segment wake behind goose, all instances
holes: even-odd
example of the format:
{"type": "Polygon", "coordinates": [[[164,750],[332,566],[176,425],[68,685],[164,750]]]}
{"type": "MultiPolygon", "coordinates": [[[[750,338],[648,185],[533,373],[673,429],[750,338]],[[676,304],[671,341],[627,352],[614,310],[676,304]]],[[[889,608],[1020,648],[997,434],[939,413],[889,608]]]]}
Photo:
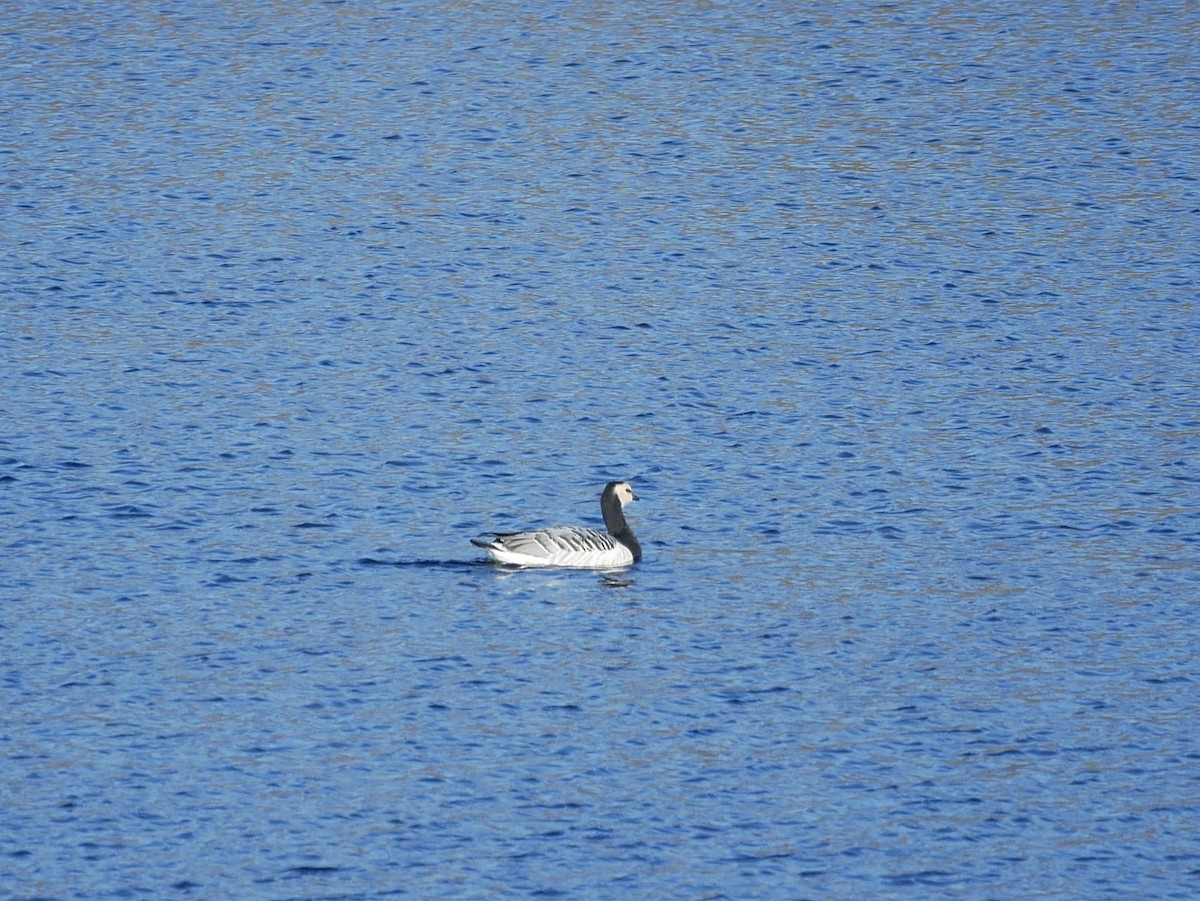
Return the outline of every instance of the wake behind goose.
{"type": "Polygon", "coordinates": [[[614,481],[605,485],[600,501],[606,532],[579,526],[566,526],[507,533],[494,533],[489,537],[471,538],[471,543],[486,550],[495,562],[526,567],[559,567],[605,569],[631,565],[641,559],[641,547],[624,516],[623,507],[637,498],[628,482],[614,481]]]}

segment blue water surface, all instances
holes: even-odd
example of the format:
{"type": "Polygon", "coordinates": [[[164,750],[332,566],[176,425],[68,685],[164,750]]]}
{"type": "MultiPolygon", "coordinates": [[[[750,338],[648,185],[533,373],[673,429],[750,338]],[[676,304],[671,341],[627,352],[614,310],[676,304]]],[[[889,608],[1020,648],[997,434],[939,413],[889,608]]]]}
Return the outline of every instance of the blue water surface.
{"type": "Polygon", "coordinates": [[[1067,4],[572,4],[400,3],[10,3],[1,11],[0,224],[0,896],[19,899],[136,898],[1193,898],[1200,894],[1200,471],[1200,55],[1200,6],[1186,2],[1067,4]],[[617,578],[586,572],[513,572],[487,565],[467,539],[489,529],[599,522],[599,488],[628,477],[642,499],[629,510],[646,558],[617,578]]]}

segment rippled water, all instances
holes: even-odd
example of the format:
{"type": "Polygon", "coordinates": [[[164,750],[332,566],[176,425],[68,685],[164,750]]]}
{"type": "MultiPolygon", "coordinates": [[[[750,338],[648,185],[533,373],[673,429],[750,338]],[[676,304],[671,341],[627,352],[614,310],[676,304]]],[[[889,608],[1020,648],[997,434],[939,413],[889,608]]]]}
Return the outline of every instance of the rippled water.
{"type": "Polygon", "coordinates": [[[863,7],[652,3],[633,16],[625,5],[109,4],[5,8],[0,443],[1,895],[19,898],[192,897],[283,898],[470,897],[1194,897],[1200,887],[1200,746],[1197,735],[1200,194],[1197,189],[1198,7],[1171,1],[1038,9],[992,4],[863,7]],[[585,572],[509,572],[486,565],[466,540],[486,529],[598,521],[597,492],[611,478],[631,478],[642,500],[629,511],[647,556],[620,581],[585,572]]]}

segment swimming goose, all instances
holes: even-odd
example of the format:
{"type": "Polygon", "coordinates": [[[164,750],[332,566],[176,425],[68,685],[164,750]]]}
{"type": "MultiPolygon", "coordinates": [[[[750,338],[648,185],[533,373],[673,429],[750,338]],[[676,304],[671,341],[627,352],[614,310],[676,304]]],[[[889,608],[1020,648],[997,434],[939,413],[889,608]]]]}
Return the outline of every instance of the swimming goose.
{"type": "Polygon", "coordinates": [[[625,518],[622,507],[637,499],[629,483],[614,481],[605,486],[600,499],[601,509],[607,533],[584,527],[557,527],[510,533],[494,533],[491,537],[471,538],[471,543],[486,550],[496,562],[520,566],[564,567],[605,569],[630,565],[641,558],[641,548],[625,518]]]}

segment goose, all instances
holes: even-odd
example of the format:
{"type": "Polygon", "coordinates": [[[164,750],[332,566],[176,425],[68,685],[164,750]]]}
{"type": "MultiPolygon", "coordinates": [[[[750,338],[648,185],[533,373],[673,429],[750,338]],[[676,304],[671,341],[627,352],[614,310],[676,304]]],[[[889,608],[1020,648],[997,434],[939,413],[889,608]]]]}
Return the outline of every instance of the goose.
{"type": "Polygon", "coordinates": [[[491,533],[490,537],[471,538],[471,543],[486,550],[495,562],[526,567],[562,567],[604,569],[622,567],[637,562],[641,557],[641,548],[624,516],[623,506],[637,499],[629,482],[615,481],[607,483],[601,495],[600,505],[607,532],[579,526],[564,526],[509,533],[491,533]]]}

